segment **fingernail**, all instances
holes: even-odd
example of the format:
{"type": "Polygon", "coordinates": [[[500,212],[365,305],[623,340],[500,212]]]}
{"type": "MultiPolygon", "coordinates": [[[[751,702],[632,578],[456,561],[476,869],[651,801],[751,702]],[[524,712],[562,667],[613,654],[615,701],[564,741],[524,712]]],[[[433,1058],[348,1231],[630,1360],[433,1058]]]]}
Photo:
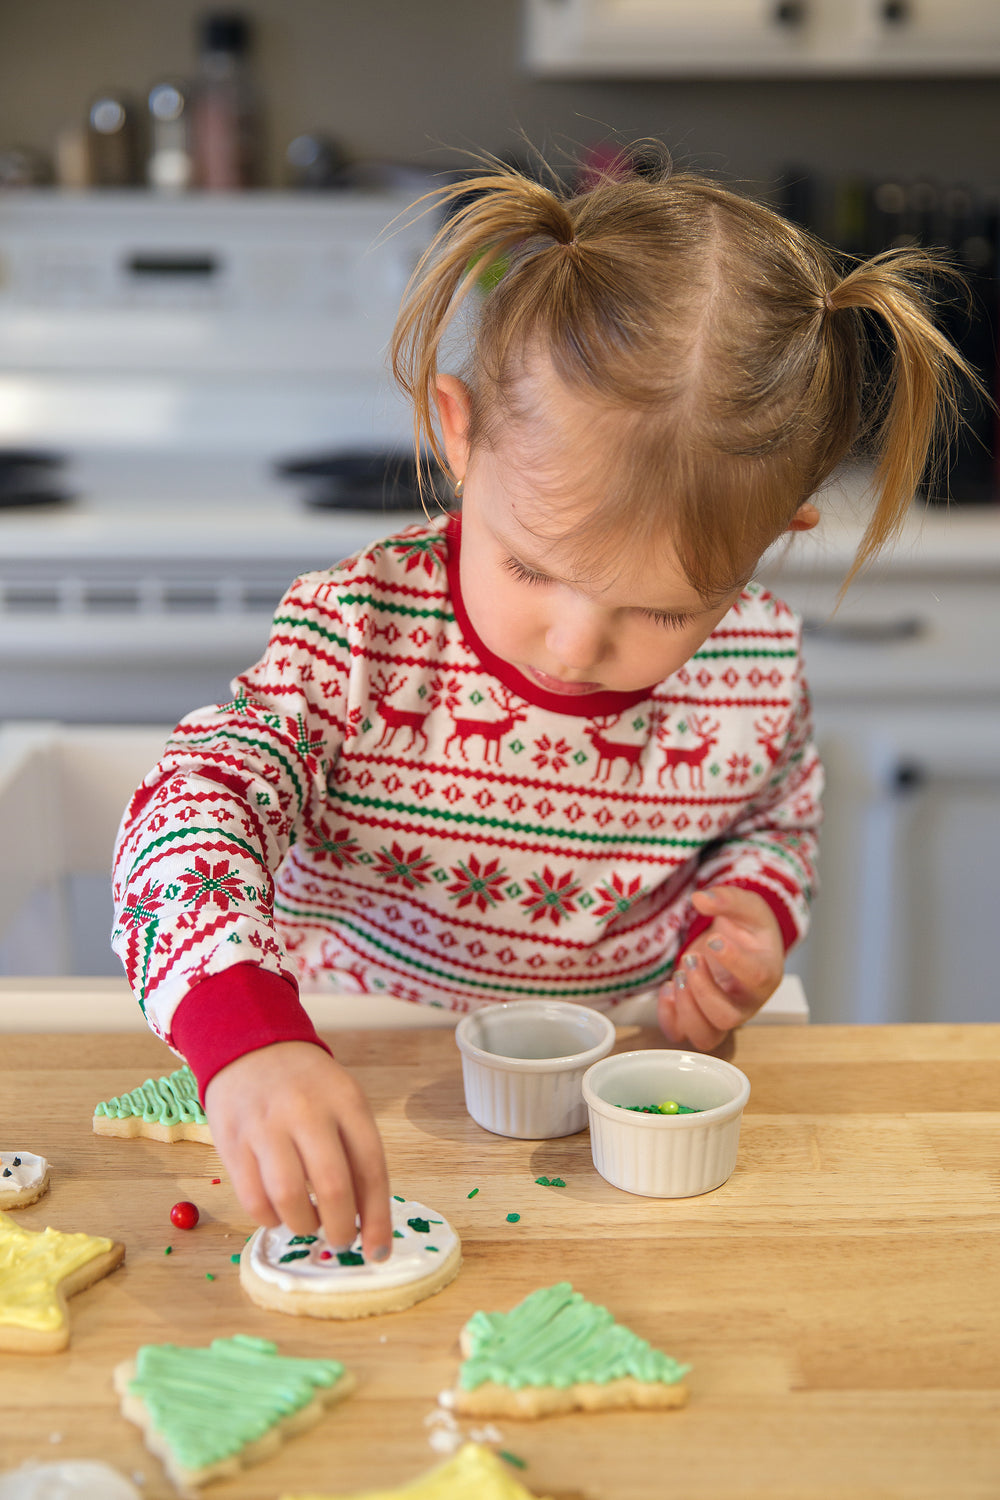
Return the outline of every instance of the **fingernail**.
{"type": "Polygon", "coordinates": [[[683,961],[686,968],[693,970],[697,965],[697,955],[690,953],[685,956],[683,961]]]}
{"type": "Polygon", "coordinates": [[[708,940],[707,945],[709,948],[715,952],[720,952],[724,950],[725,946],[724,940],[716,937],[708,940]]]}
{"type": "Polygon", "coordinates": [[[686,989],[687,981],[685,975],[679,971],[675,976],[675,986],[678,991],[682,991],[686,989]]]}
{"type": "Polygon", "coordinates": [[[376,1262],[384,1262],[389,1258],[392,1248],[388,1245],[381,1245],[374,1250],[371,1257],[376,1262]]]}

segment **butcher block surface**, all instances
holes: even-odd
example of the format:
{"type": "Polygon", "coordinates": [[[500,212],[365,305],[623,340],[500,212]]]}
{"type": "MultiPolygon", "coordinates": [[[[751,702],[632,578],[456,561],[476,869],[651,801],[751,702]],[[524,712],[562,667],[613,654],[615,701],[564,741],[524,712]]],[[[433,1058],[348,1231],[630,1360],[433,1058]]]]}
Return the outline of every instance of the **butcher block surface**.
{"type": "MultiPolygon", "coordinates": [[[[145,1500],[165,1500],[176,1493],[136,1428],[120,1416],[111,1370],[148,1341],[195,1345],[241,1332],[273,1340],[284,1354],[338,1358],[357,1376],[357,1391],[265,1462],[203,1491],[215,1500],[267,1500],[307,1492],[340,1496],[402,1484],[441,1460],[428,1441],[438,1393],[455,1384],[460,1328],[475,1309],[506,1310],[535,1288],[565,1279],[637,1333],[691,1367],[689,1404],[682,1412],[582,1414],[498,1424],[501,1446],[526,1463],[515,1474],[533,1493],[571,1500],[998,1500],[1000,1479],[1000,1026],[763,1027],[740,1034],[735,1060],[752,1082],[735,1173],[723,1187],[698,1199],[643,1200],[614,1189],[594,1172],[587,1133],[551,1142],[520,1142],[486,1134],[465,1113],[458,1051],[451,1031],[330,1032],[329,1042],[365,1085],[383,1133],[394,1191],[440,1211],[462,1235],[465,1260],[457,1281],[411,1310],[343,1324],[260,1310],[242,1292],[234,1259],[255,1225],[241,1209],[213,1147],[97,1137],[90,1127],[95,1104],[179,1066],[176,1057],[150,1034],[0,1035],[0,1148],[44,1154],[52,1165],[50,1193],[15,1215],[24,1227],[111,1236],[126,1245],[125,1265],[70,1301],[71,1345],[58,1355],[0,1354],[1,1468],[31,1460],[100,1459],[142,1480],[145,1500]],[[202,1215],[194,1231],[172,1226],[170,1207],[191,1199],[202,1215]],[[539,1177],[562,1178],[565,1188],[538,1185],[539,1177]]],[[[654,1031],[622,1028],[618,1050],[658,1044],[654,1031]]]]}

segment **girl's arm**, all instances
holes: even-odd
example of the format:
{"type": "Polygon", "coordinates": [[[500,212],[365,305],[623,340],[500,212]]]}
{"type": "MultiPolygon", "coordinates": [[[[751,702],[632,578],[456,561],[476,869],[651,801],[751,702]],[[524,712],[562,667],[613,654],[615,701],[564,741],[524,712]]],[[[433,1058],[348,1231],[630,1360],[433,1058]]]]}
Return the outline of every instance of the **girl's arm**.
{"type": "Polygon", "coordinates": [[[765,790],[750,809],[702,859],[691,903],[691,920],[670,982],[660,991],[659,1024],[671,1043],[708,1051],[725,1048],[729,1033],[753,1015],[775,991],[783,976],[785,953],[806,934],[816,881],[817,836],[821,818],[822,766],[813,741],[810,706],[800,660],[793,684],[792,707],[785,736],[776,753],[773,772],[765,790]]]}

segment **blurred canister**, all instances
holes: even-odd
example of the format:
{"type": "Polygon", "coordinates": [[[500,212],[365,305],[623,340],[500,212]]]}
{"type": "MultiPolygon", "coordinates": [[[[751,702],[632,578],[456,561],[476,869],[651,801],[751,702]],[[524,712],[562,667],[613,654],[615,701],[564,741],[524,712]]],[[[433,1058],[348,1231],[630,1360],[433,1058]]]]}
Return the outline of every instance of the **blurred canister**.
{"type": "Polygon", "coordinates": [[[152,85],[148,97],[150,152],[147,161],[147,182],[156,191],[171,192],[183,191],[192,184],[192,162],[189,140],[189,100],[187,86],[177,80],[165,80],[152,85]]]}
{"type": "Polygon", "coordinates": [[[257,95],[248,67],[250,28],[246,17],[239,13],[213,12],[203,17],[200,28],[200,73],[191,102],[192,142],[195,186],[211,190],[231,190],[255,186],[259,180],[259,111],[257,95]]]}
{"type": "Polygon", "coordinates": [[[138,127],[134,106],[128,98],[113,89],[95,95],[88,113],[88,150],[91,181],[95,187],[126,187],[136,185],[140,180],[139,141],[138,127]]]}

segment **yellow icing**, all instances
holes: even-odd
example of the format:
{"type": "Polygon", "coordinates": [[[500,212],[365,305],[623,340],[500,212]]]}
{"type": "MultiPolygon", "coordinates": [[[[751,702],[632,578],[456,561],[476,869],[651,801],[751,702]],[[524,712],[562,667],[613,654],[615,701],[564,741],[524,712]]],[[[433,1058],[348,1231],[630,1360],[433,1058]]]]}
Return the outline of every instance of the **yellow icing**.
{"type": "Polygon", "coordinates": [[[112,1248],[113,1240],[80,1233],[64,1233],[51,1228],[38,1232],[23,1228],[10,1216],[0,1211],[0,1323],[46,1332],[61,1328],[66,1315],[57,1293],[58,1284],[74,1271],[112,1248]]]}
{"type": "MultiPolygon", "coordinates": [[[[339,1500],[534,1500],[533,1495],[511,1475],[504,1462],[489,1448],[468,1442],[448,1461],[421,1477],[396,1489],[371,1491],[349,1496],[340,1496],[339,1500]]],[[[283,1500],[338,1500],[334,1495],[311,1495],[285,1496],[283,1500]]]]}

